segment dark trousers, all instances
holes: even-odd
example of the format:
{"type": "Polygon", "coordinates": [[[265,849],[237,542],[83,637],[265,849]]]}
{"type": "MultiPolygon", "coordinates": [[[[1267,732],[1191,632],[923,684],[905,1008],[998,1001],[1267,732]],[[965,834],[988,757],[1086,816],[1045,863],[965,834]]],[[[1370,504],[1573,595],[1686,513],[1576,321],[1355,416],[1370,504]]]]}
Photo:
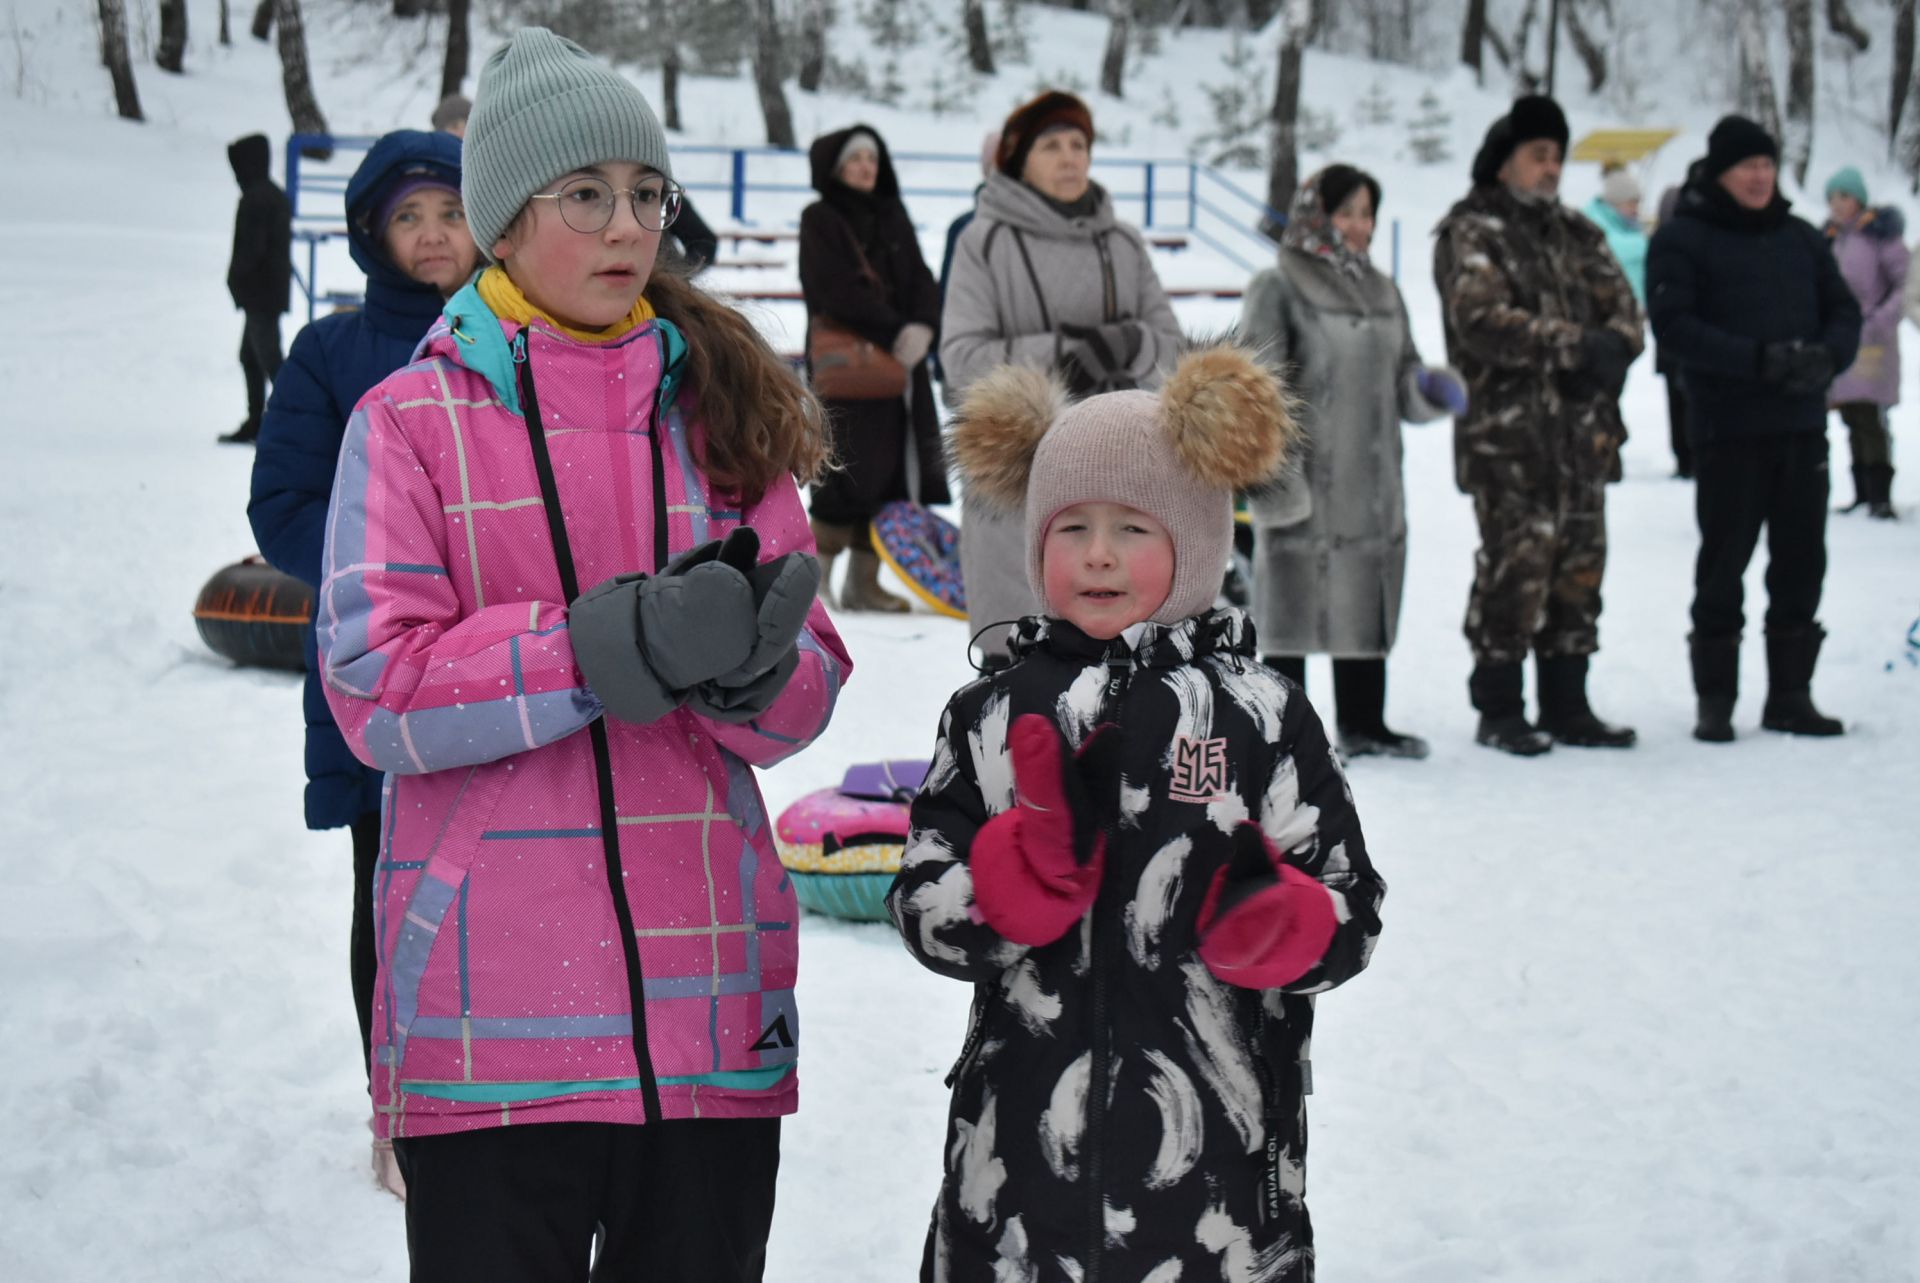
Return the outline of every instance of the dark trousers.
{"type": "Polygon", "coordinates": [[[246,383],[247,397],[247,422],[257,429],[265,404],[268,383],[276,379],[283,360],[280,335],[280,314],[260,311],[246,311],[239,357],[246,383]]]}
{"type": "Polygon", "coordinates": [[[395,1150],[408,1190],[405,1213],[412,1283],[702,1283],[756,1283],[763,1278],[778,1167],[780,1121],[776,1119],[673,1120],[640,1125],[557,1123],[493,1127],[446,1135],[395,1139],[395,1150]]]}
{"type": "Polygon", "coordinates": [[[1764,524],[1768,538],[1766,630],[1791,633],[1812,625],[1819,605],[1826,565],[1825,532],[1829,486],[1828,444],[1824,433],[1794,433],[1702,447],[1696,453],[1696,514],[1702,541],[1696,565],[1692,621],[1696,639],[1738,638],[1743,628],[1743,578],[1764,524]]]}
{"type": "MultiPolygon", "coordinates": [[[[1335,657],[1332,661],[1336,726],[1343,731],[1377,732],[1384,729],[1385,657],[1335,657]]],[[[1304,692],[1306,688],[1306,657],[1297,655],[1263,655],[1264,662],[1275,671],[1293,680],[1304,692]]]]}
{"type": "Polygon", "coordinates": [[[1670,441],[1676,464],[1676,474],[1682,477],[1694,476],[1694,463],[1691,443],[1687,433],[1688,402],[1684,388],[1678,374],[1670,374],[1665,377],[1669,415],[1670,441]]]}
{"type": "Polygon", "coordinates": [[[350,978],[362,1044],[361,1067],[368,1072],[369,1089],[371,1084],[371,1035],[372,1007],[377,975],[377,945],[372,907],[376,866],[380,848],[380,814],[370,811],[356,819],[351,826],[353,853],[353,903],[350,924],[349,957],[350,978]]]}
{"type": "Polygon", "coordinates": [[[1861,469],[1891,465],[1891,444],[1886,409],[1872,402],[1848,402],[1836,407],[1843,423],[1849,431],[1851,465],[1857,474],[1861,469]]]}
{"type": "Polygon", "coordinates": [[[1598,620],[1602,609],[1601,586],[1606,562],[1605,485],[1599,480],[1561,479],[1536,490],[1509,488],[1476,490],[1472,494],[1481,540],[1464,628],[1477,665],[1519,663],[1531,652],[1546,656],[1587,655],[1598,650],[1598,620]]]}

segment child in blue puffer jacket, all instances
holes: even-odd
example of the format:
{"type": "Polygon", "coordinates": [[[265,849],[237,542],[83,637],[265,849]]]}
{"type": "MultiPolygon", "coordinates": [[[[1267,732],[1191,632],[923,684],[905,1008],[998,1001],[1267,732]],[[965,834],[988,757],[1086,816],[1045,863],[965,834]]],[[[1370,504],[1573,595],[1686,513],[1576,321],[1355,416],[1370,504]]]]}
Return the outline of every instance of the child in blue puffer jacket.
{"type": "MultiPolygon", "coordinates": [[[[347,419],[362,394],[408,362],[447,298],[465,284],[479,263],[460,195],[461,142],[451,134],[399,130],[379,138],[354,174],[345,193],[350,253],[367,278],[364,307],[323,317],[299,331],[277,379],[260,427],[248,512],[258,544],[269,563],[318,589],[325,520],[347,419]]],[[[354,854],[354,899],[350,931],[350,974],[362,1041],[361,1067],[368,1068],[376,960],[370,919],[382,776],[353,757],[335,725],[317,680],[314,635],[305,634],[306,820],[309,829],[351,828],[354,854]]],[[[405,1196],[390,1148],[376,1140],[373,1161],[376,1178],[397,1195],[405,1196]]]]}

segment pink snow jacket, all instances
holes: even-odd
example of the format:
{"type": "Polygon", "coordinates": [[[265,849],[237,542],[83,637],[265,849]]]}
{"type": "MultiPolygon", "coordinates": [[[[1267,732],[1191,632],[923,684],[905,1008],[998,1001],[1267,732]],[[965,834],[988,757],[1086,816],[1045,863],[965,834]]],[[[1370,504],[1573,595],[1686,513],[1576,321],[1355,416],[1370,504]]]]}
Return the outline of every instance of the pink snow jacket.
{"type": "Polygon", "coordinates": [[[791,1113],[797,1105],[796,905],[752,771],[791,756],[824,730],[851,662],[818,603],[800,637],[801,666],[773,707],[750,724],[718,724],[683,708],[647,726],[606,718],[604,762],[589,727],[604,714],[571,651],[565,594],[523,412],[519,363],[529,365],[580,588],[642,570],[745,523],[760,532],[763,558],[813,546],[795,484],[785,477],[751,508],[712,488],[696,464],[700,426],[675,401],[686,343],[672,324],[657,320],[600,345],[494,318],[471,285],[451,299],[412,363],[373,388],[353,411],[339,460],[315,615],[327,699],[355,755],[388,774],[374,899],[380,970],[373,1016],[373,1092],[379,1136],[420,1135],[531,1121],[647,1122],[654,1094],[662,1117],[761,1117],[791,1113]],[[609,793],[638,966],[625,958],[603,828],[603,786],[609,793]],[[644,992],[640,1036],[633,1029],[632,992],[644,992]]]}

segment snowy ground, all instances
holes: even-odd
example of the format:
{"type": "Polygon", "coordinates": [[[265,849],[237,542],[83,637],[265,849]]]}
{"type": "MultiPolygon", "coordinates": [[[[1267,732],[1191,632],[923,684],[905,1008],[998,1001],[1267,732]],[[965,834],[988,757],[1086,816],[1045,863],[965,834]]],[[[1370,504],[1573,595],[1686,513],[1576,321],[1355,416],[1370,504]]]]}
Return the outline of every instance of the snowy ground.
{"type": "MultiPolygon", "coordinates": [[[[1459,627],[1474,539],[1443,428],[1408,430],[1412,566],[1389,714],[1435,743],[1426,764],[1360,762],[1351,779],[1374,854],[1391,885],[1375,967],[1320,1006],[1310,1194],[1329,1281],[1758,1280],[1883,1283],[1920,1279],[1920,1115],[1911,1102],[1920,1043],[1916,781],[1920,781],[1920,667],[1902,658],[1920,599],[1920,464],[1900,473],[1901,524],[1833,519],[1819,700],[1851,725],[1841,742],[1791,741],[1755,729],[1765,666],[1749,645],[1738,743],[1718,749],[1692,743],[1684,644],[1692,549],[1691,488],[1669,479],[1661,387],[1642,362],[1628,384],[1627,480],[1610,495],[1613,553],[1594,690],[1602,713],[1640,727],[1638,749],[1517,761],[1473,746],[1459,627]]],[[[14,299],[0,366],[8,478],[0,514],[0,818],[0,1047],[0,1279],[397,1280],[405,1276],[401,1210],[364,1180],[365,1110],[344,966],[349,890],[346,835],[302,829],[298,680],[226,667],[199,644],[188,611],[205,576],[252,545],[243,510],[251,455],[211,443],[240,417],[236,324],[220,288],[233,196],[221,148],[274,94],[270,53],[247,42],[178,83],[141,68],[158,123],[139,131],[56,101],[0,101],[0,272],[14,299]]],[[[939,1167],[944,1073],[963,1032],[965,989],[915,968],[887,928],[808,920],[802,973],[804,1109],[789,1123],[770,1277],[783,1283],[892,1283],[911,1276],[939,1167]]],[[[849,759],[926,753],[940,704],[965,675],[962,624],[918,616],[843,621],[859,667],[827,737],[764,781],[774,807],[836,779],[849,759]]],[[[1424,230],[1459,188],[1457,173],[1406,169],[1383,157],[1390,207],[1424,230]]],[[[335,92],[348,128],[385,128],[424,111],[404,84],[380,97],[335,92]]],[[[1437,313],[1423,265],[1406,275],[1422,345],[1438,359],[1437,313]]],[[[922,146],[956,147],[948,127],[895,116],[882,124],[922,146]]],[[[1901,409],[1895,438],[1916,441],[1920,411],[1901,409]]],[[[1225,320],[1217,308],[1182,312],[1198,328],[1225,320]]]]}

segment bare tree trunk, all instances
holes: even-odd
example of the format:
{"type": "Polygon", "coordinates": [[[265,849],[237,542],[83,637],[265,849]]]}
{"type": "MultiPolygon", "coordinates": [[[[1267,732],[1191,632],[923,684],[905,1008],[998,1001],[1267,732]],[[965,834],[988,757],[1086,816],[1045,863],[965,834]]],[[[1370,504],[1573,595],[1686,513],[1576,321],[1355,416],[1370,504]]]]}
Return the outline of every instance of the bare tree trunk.
{"type": "Polygon", "coordinates": [[[1741,0],[1736,20],[1736,34],[1740,53],[1742,108],[1777,139],[1782,134],[1779,104],[1771,70],[1762,0],[1741,0]]]}
{"type": "Polygon", "coordinates": [[[1606,82],[1609,71],[1607,50],[1604,45],[1588,28],[1584,16],[1584,6],[1574,0],[1565,0],[1568,22],[1569,38],[1587,73],[1589,93],[1598,93],[1606,82]]]}
{"type": "Polygon", "coordinates": [[[1484,85],[1484,48],[1488,28],[1486,17],[1486,0],[1467,0],[1461,38],[1460,62],[1474,71],[1477,84],[1484,85]]]}
{"type": "Polygon", "coordinates": [[[1538,0],[1527,0],[1511,47],[1512,59],[1509,67],[1514,72],[1516,94],[1536,93],[1540,88],[1541,78],[1529,69],[1528,56],[1532,29],[1538,18],[1538,0]]]}
{"type": "Polygon", "coordinates": [[[648,0],[647,10],[650,40],[661,49],[662,73],[661,107],[664,127],[677,132],[682,129],[678,96],[681,59],[672,14],[667,0],[648,0]]]}
{"type": "Polygon", "coordinates": [[[1500,63],[1503,70],[1511,72],[1514,62],[1513,50],[1495,26],[1488,24],[1484,31],[1485,42],[1500,63]]]}
{"type": "Polygon", "coordinates": [[[165,71],[180,75],[183,71],[183,58],[188,36],[188,18],[185,0],[159,0],[159,36],[155,54],[155,64],[165,71]]]}
{"type": "Polygon", "coordinates": [[[826,0],[805,0],[801,7],[801,23],[797,80],[800,89],[809,93],[817,91],[824,74],[826,59],[826,29],[828,20],[826,0]]]}
{"type": "Polygon", "coordinates": [[[754,78],[761,104],[769,146],[796,150],[797,142],[782,82],[780,62],[780,34],[773,0],[758,0],[757,37],[753,62],[754,78]]]}
{"type": "Polygon", "coordinates": [[[275,0],[259,0],[250,23],[250,33],[253,38],[264,42],[270,37],[275,9],[275,0]]]}
{"type": "MultiPolygon", "coordinates": [[[[1280,24],[1278,66],[1275,93],[1269,117],[1269,172],[1266,199],[1269,209],[1283,215],[1289,210],[1300,181],[1298,155],[1298,115],[1304,47],[1313,35],[1314,8],[1309,0],[1286,0],[1275,21],[1280,24]]],[[[1268,214],[1266,231],[1277,240],[1279,228],[1268,214]]]]}
{"type": "Polygon", "coordinates": [[[441,86],[441,98],[445,98],[460,93],[468,73],[470,57],[470,31],[469,18],[470,0],[448,0],[448,34],[441,86]]]}
{"type": "Polygon", "coordinates": [[[1851,13],[1848,0],[1827,0],[1826,7],[1827,24],[1831,31],[1846,38],[1853,43],[1857,51],[1864,52],[1870,48],[1871,36],[1860,26],[1851,13]]]}
{"type": "Polygon", "coordinates": [[[1784,0],[1789,56],[1788,90],[1782,158],[1793,174],[1796,184],[1804,185],[1810,160],[1815,108],[1815,80],[1812,0],[1784,0]]]}
{"type": "Polygon", "coordinates": [[[232,43],[230,31],[230,5],[229,0],[220,0],[219,7],[219,21],[218,42],[221,46],[230,47],[232,43]]]}
{"type": "MultiPolygon", "coordinates": [[[[295,132],[324,135],[330,132],[316,100],[309,69],[302,12],[298,0],[275,0],[274,20],[278,28],[278,48],[283,70],[283,85],[289,113],[295,132]]],[[[316,150],[304,154],[322,154],[316,150]]]]}
{"type": "Polygon", "coordinates": [[[393,0],[392,7],[392,16],[396,18],[407,19],[419,16],[427,10],[426,0],[393,0]]]}
{"type": "Polygon", "coordinates": [[[139,102],[129,54],[124,0],[98,0],[98,10],[101,27],[101,43],[102,63],[109,69],[115,95],[118,115],[127,120],[144,121],[144,116],[139,102]]]}
{"type": "Polygon", "coordinates": [[[994,74],[995,70],[990,39],[988,31],[984,0],[963,0],[963,18],[968,50],[969,64],[974,72],[984,75],[994,74]]]}
{"type": "Polygon", "coordinates": [[[1889,157],[1894,157],[1904,111],[1911,89],[1915,57],[1916,0],[1895,0],[1896,10],[1894,34],[1890,113],[1888,123],[1889,157]]]}
{"type": "Polygon", "coordinates": [[[1122,98],[1126,55],[1130,37],[1132,18],[1132,0],[1106,0],[1106,9],[1110,22],[1107,40],[1101,64],[1100,84],[1103,91],[1116,98],[1122,98]]]}

